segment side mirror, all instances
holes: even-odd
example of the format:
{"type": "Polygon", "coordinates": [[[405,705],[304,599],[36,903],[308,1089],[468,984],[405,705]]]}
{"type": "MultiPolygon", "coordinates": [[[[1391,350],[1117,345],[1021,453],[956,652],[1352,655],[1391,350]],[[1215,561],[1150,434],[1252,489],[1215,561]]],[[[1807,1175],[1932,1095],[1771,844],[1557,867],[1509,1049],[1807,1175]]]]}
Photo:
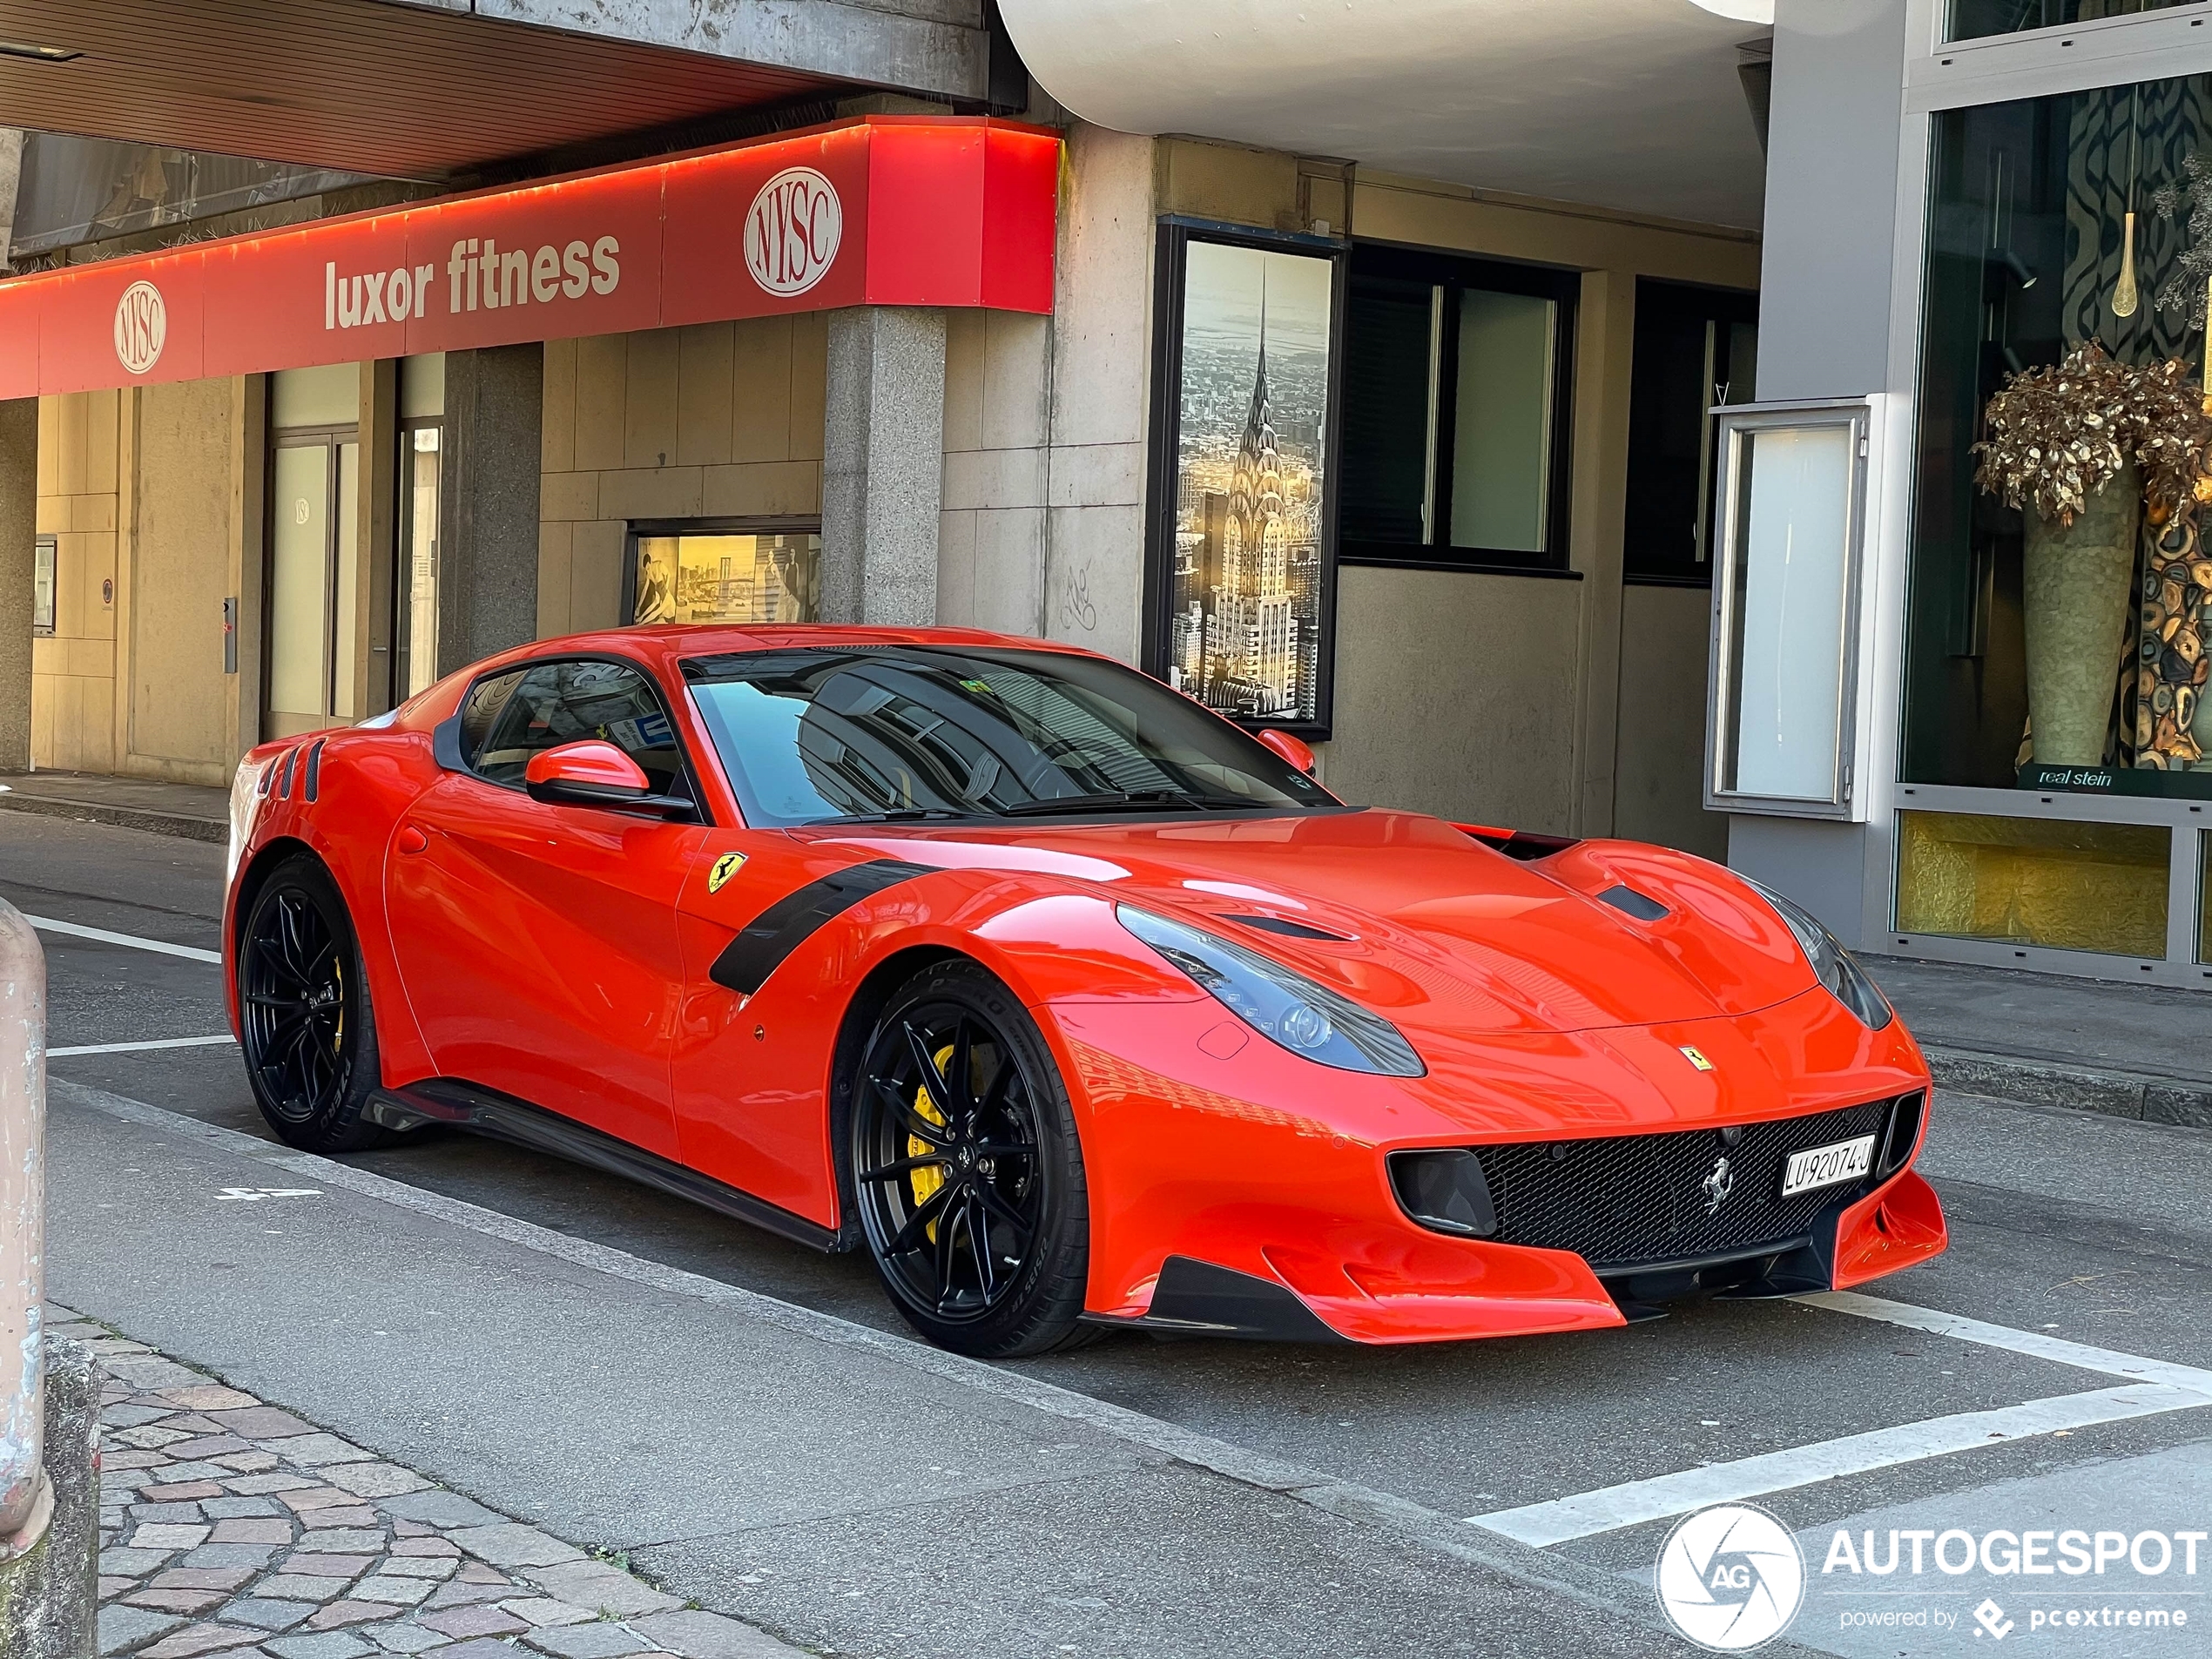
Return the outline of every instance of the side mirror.
{"type": "Polygon", "coordinates": [[[1297,737],[1279,729],[1267,728],[1256,732],[1257,741],[1302,773],[1312,776],[1317,764],[1316,758],[1309,745],[1297,737]]]}
{"type": "Polygon", "coordinates": [[[630,807],[675,815],[678,807],[687,816],[692,810],[690,801],[655,796],[647,775],[627,753],[611,742],[587,738],[533,754],[525,769],[525,789],[533,799],[544,803],[613,807],[630,807]]]}

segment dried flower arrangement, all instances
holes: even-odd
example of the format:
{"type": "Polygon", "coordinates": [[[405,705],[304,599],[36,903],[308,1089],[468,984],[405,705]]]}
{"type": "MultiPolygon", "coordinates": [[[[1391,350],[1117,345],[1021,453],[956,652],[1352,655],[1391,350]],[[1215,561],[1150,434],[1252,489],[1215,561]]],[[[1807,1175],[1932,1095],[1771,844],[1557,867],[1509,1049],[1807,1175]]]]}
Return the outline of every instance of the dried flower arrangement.
{"type": "Polygon", "coordinates": [[[2031,509],[2041,517],[2068,526],[2093,496],[2132,462],[2143,467],[2147,495],[2153,502],[2170,504],[2189,495],[2204,469],[2212,429],[2197,386],[2179,360],[2139,368],[2114,361],[2094,341],[2078,347],[2057,365],[2010,374],[1990,401],[1986,413],[1990,436],[1972,447],[1979,460],[1975,483],[2016,508],[2031,509]]]}

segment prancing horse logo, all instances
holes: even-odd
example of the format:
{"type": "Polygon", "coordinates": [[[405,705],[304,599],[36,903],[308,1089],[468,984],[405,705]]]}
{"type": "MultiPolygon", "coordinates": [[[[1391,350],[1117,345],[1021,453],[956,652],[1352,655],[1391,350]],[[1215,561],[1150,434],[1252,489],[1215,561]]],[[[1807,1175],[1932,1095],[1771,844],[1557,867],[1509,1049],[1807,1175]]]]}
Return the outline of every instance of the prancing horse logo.
{"type": "Polygon", "coordinates": [[[1714,1167],[1701,1184],[1707,1197],[1707,1214],[1715,1215],[1733,1190],[1734,1177],[1728,1157],[1723,1156],[1716,1158],[1714,1167]]]}
{"type": "Polygon", "coordinates": [[[717,893],[746,862],[745,855],[739,853],[731,852],[724,854],[716,860],[709,873],[708,887],[710,894],[717,893]]]}

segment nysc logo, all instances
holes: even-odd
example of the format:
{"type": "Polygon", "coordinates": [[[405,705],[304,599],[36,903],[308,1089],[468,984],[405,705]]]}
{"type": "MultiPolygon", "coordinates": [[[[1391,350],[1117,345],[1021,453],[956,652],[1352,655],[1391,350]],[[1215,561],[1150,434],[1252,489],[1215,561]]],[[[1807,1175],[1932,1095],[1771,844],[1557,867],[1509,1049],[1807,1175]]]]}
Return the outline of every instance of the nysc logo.
{"type": "Polygon", "coordinates": [[[1755,1506],[1727,1503],[1703,1509],[1679,1522],[1662,1546],[1656,1588],[1662,1608],[1675,1629],[1691,1642],[1711,1652],[1749,1652],[1775,1639],[1788,1629],[1802,1605],[1804,1588],[1804,1562],[1793,1535],[1772,1514],[1755,1506]]]}
{"type": "Polygon", "coordinates": [[[165,343],[166,324],[165,303],[158,289],[151,281],[140,280],[132,283],[119,297],[113,319],[113,338],[117,358],[127,372],[135,376],[149,374],[159,360],[165,343]]]}

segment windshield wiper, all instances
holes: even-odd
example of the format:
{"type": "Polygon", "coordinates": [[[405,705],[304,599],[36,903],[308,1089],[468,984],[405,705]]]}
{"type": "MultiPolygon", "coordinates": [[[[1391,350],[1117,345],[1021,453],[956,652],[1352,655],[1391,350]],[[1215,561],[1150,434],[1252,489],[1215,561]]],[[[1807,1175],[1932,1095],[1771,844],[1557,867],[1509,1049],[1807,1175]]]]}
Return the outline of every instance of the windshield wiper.
{"type": "Polygon", "coordinates": [[[853,824],[906,822],[934,819],[957,819],[972,817],[975,814],[941,808],[900,808],[866,813],[840,815],[807,821],[806,826],[827,826],[853,824]]]}
{"type": "Polygon", "coordinates": [[[1135,792],[1120,792],[1041,799],[1011,804],[997,809],[1003,817],[1103,812],[1129,807],[1167,806],[1198,809],[1244,808],[1259,805],[1241,799],[1197,795],[1180,791],[1159,790],[1135,792]]]}

